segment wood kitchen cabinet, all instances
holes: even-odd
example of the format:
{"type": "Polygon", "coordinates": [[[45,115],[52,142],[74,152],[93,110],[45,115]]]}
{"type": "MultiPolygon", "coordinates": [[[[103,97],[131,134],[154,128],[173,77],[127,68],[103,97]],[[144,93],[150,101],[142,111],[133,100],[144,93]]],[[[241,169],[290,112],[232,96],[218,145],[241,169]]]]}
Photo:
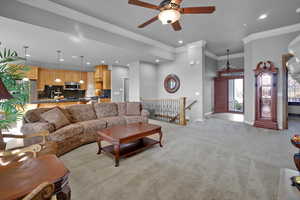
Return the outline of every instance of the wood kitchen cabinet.
{"type": "Polygon", "coordinates": [[[40,68],[39,72],[38,73],[39,78],[38,81],[38,88],[39,90],[43,90],[46,84],[47,85],[55,85],[64,86],[65,84],[65,82],[79,82],[81,78],[84,82],[84,84],[81,84],[81,89],[87,89],[87,72],[74,71],[68,70],[62,70],[50,69],[40,68]],[[58,78],[62,81],[60,82],[55,82],[55,78],[56,80],[58,78]]]}
{"type": "MultiPolygon", "coordinates": [[[[25,75],[23,76],[31,80],[37,80],[38,78],[38,72],[39,68],[36,66],[26,66],[26,71],[22,71],[23,74],[25,75]]],[[[24,67],[24,65],[19,65],[20,67],[24,67]]],[[[13,66],[17,66],[15,65],[9,65],[13,67],[13,66]]]]}
{"type": "Polygon", "coordinates": [[[104,70],[108,70],[108,66],[106,65],[98,65],[100,66],[96,66],[95,69],[94,78],[95,82],[101,82],[103,81],[104,71],[104,70]]]}
{"type": "Polygon", "coordinates": [[[108,68],[108,65],[99,65],[95,67],[94,77],[95,87],[95,95],[100,96],[102,92],[102,90],[110,90],[111,88],[111,72],[108,68]]]}
{"type": "Polygon", "coordinates": [[[37,80],[38,78],[38,72],[39,68],[35,66],[29,66],[29,71],[26,71],[25,76],[31,80],[37,80]]]}
{"type": "Polygon", "coordinates": [[[103,89],[106,90],[111,89],[111,71],[109,70],[104,70],[103,73],[103,89]]]}

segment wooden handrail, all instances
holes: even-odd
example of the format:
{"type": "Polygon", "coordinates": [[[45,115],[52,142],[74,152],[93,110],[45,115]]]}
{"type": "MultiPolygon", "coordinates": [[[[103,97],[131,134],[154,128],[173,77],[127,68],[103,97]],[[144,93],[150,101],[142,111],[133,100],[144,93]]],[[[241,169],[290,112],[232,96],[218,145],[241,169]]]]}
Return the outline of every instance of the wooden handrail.
{"type": "MultiPolygon", "coordinates": [[[[186,111],[187,110],[191,110],[192,106],[197,103],[197,100],[194,100],[192,103],[187,106],[184,110],[186,111]]],[[[174,122],[180,115],[180,113],[178,113],[175,117],[171,118],[169,122],[174,122]]]]}

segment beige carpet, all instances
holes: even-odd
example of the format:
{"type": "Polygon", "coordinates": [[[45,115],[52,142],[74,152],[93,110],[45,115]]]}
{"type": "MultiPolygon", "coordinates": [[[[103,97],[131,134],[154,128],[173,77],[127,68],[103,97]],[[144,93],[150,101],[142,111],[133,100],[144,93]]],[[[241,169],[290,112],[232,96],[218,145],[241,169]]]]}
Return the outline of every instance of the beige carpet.
{"type": "Polygon", "coordinates": [[[164,135],[164,148],[156,146],[135,156],[122,160],[118,168],[114,167],[112,159],[105,154],[96,155],[98,145],[92,144],[81,147],[61,157],[64,162],[71,172],[70,182],[73,200],[243,200],[269,200],[276,199],[280,168],[294,168],[292,157],[296,150],[289,142],[290,135],[296,131],[300,132],[299,121],[290,121],[291,131],[277,131],[258,129],[242,123],[237,123],[216,119],[210,119],[205,122],[184,127],[155,121],[153,123],[162,124],[164,135]]]}

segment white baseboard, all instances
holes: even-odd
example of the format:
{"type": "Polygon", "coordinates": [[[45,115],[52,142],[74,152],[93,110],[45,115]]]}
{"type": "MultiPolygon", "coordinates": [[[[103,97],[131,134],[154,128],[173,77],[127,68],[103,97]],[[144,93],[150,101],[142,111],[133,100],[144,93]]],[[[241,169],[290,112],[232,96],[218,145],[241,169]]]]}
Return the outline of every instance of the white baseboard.
{"type": "Polygon", "coordinates": [[[214,113],[212,112],[208,112],[204,114],[205,116],[212,115],[214,113]]]}
{"type": "Polygon", "coordinates": [[[248,124],[252,126],[255,124],[253,122],[245,121],[244,119],[244,123],[248,124]]]}

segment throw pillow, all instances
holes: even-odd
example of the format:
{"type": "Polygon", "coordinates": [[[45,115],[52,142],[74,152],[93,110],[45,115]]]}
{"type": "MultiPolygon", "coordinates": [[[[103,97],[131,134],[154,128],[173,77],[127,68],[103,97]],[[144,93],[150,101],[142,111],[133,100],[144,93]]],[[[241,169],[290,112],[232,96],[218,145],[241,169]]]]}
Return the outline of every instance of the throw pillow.
{"type": "Polygon", "coordinates": [[[130,102],[126,103],[126,115],[141,115],[141,103],[139,102],[130,102]]]}
{"type": "Polygon", "coordinates": [[[60,128],[70,124],[70,122],[67,118],[59,108],[55,108],[48,111],[46,112],[41,115],[41,118],[48,122],[49,123],[53,124],[55,126],[56,130],[60,128]]]}
{"type": "Polygon", "coordinates": [[[97,118],[100,119],[98,118],[110,117],[117,116],[118,114],[118,109],[117,104],[113,103],[96,103],[95,105],[94,103],[94,108],[96,112],[97,118]]]}

